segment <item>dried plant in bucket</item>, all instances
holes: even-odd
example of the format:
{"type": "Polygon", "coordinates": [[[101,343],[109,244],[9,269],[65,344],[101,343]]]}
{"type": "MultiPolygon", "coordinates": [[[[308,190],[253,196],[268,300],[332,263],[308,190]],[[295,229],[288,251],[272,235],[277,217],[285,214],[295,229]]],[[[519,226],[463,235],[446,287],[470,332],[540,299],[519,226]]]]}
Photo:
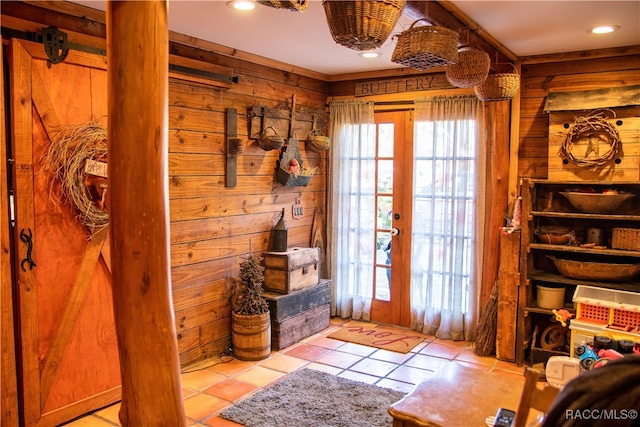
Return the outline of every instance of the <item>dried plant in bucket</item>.
{"type": "Polygon", "coordinates": [[[239,280],[235,282],[232,292],[232,308],[234,313],[242,315],[254,315],[263,314],[269,311],[269,307],[267,302],[263,295],[264,271],[264,267],[260,265],[261,258],[256,258],[250,254],[240,264],[239,280]]]}
{"type": "Polygon", "coordinates": [[[106,170],[107,148],[107,132],[105,128],[94,121],[83,124],[64,127],[53,137],[49,148],[43,155],[44,167],[53,174],[54,179],[61,183],[61,193],[57,200],[70,200],[78,211],[78,219],[94,233],[108,225],[108,213],[105,199],[107,188],[106,174],[98,175],[91,173],[91,165],[102,165],[106,170]]]}

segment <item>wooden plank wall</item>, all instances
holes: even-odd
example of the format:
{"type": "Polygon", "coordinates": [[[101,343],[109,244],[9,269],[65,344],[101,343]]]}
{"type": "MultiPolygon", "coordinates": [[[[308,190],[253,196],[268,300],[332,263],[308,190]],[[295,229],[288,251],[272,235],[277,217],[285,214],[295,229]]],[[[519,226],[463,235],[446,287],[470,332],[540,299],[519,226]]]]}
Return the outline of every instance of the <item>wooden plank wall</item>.
{"type": "MultiPolygon", "coordinates": [[[[272,248],[271,230],[284,207],[289,231],[289,246],[311,246],[311,231],[315,207],[326,207],[326,153],[316,153],[305,149],[303,141],[299,143],[305,166],[318,167],[319,172],[313,176],[308,187],[284,187],[275,181],[275,171],[279,150],[264,151],[248,136],[247,113],[250,107],[257,104],[273,107],[288,101],[281,96],[295,96],[300,109],[325,109],[324,85],[312,79],[296,76],[266,67],[239,64],[234,70],[239,82],[226,91],[182,81],[171,81],[169,97],[169,185],[172,283],[178,342],[182,366],[217,355],[230,344],[230,309],[228,303],[228,290],[231,278],[237,276],[241,257],[251,252],[256,256],[272,248]],[[238,138],[243,140],[244,150],[237,158],[237,186],[228,188],[225,184],[226,139],[225,118],[227,108],[236,108],[238,112],[238,138]],[[292,207],[298,197],[304,208],[302,219],[292,219],[292,207]]],[[[307,135],[295,135],[303,140],[307,135]]]]}
{"type": "Polygon", "coordinates": [[[558,54],[555,59],[534,63],[535,57],[528,63],[522,64],[520,133],[519,142],[518,175],[522,177],[548,179],[549,135],[549,114],[543,111],[547,94],[552,91],[575,91],[632,85],[637,85],[640,81],[640,55],[633,49],[625,50],[621,49],[617,56],[591,57],[587,55],[569,60],[558,54]]]}
{"type": "MultiPolygon", "coordinates": [[[[278,220],[283,207],[287,213],[290,246],[310,246],[315,208],[326,209],[327,154],[306,150],[304,143],[308,132],[301,131],[296,133],[305,167],[319,168],[307,187],[283,187],[274,179],[279,150],[264,151],[248,136],[247,113],[252,106],[261,105],[271,108],[290,107],[295,94],[296,112],[326,112],[327,82],[298,73],[215,53],[205,49],[172,42],[170,46],[171,62],[191,67],[200,62],[199,69],[207,70],[222,66],[239,79],[233,84],[207,83],[207,78],[181,78],[172,72],[169,87],[169,192],[171,265],[174,308],[181,367],[217,356],[229,347],[231,340],[230,311],[228,292],[230,281],[238,274],[241,257],[251,252],[256,256],[271,248],[271,229],[278,220]],[[237,108],[237,135],[243,142],[244,151],[237,156],[237,186],[226,187],[226,113],[229,108],[237,108]],[[297,198],[304,207],[302,219],[292,219],[292,207],[297,198]]],[[[33,3],[15,3],[2,11],[3,26],[22,31],[34,31],[45,25],[52,25],[69,32],[70,42],[104,48],[104,14],[98,11],[76,10],[79,6],[61,2],[33,3]],[[67,16],[64,21],[54,12],[58,9],[67,16]]],[[[286,134],[287,129],[278,129],[286,134]]]]}

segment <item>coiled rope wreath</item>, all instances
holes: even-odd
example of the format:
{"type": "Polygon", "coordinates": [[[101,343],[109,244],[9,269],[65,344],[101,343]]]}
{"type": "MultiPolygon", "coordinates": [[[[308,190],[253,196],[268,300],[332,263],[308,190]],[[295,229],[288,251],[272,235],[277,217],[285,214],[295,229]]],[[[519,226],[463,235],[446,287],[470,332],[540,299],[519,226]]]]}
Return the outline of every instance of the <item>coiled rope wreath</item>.
{"type": "Polygon", "coordinates": [[[604,110],[602,111],[595,111],[586,116],[576,117],[573,125],[567,134],[559,150],[558,155],[576,165],[583,167],[589,167],[594,168],[602,166],[614,159],[619,151],[621,142],[618,131],[613,125],[608,122],[604,116],[605,111],[611,112],[615,118],[615,113],[610,110],[604,110]],[[573,153],[573,148],[580,141],[586,137],[588,138],[587,145],[584,156],[578,156],[573,153]],[[609,149],[603,154],[599,155],[600,141],[603,137],[609,143],[609,149]],[[588,157],[593,153],[595,157],[588,157]]]}

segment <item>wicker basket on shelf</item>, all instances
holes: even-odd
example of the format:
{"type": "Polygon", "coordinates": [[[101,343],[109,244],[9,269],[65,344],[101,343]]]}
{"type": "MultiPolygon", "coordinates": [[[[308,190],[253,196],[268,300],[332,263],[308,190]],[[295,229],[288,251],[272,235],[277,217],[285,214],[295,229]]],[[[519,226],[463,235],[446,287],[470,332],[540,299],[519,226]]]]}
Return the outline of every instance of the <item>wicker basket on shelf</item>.
{"type": "Polygon", "coordinates": [[[285,141],[283,136],[278,134],[276,130],[270,126],[265,128],[258,139],[258,143],[259,147],[266,151],[283,148],[285,141]]]}
{"type": "Polygon", "coordinates": [[[343,46],[360,51],[376,49],[382,45],[391,33],[402,13],[407,0],[349,0],[345,1],[337,0],[323,0],[323,5],[329,29],[334,41],[343,46]]]}
{"type": "Polygon", "coordinates": [[[406,30],[397,36],[397,42],[392,55],[391,61],[405,66],[420,70],[425,70],[429,68],[440,66],[446,66],[457,62],[458,58],[458,42],[459,36],[456,31],[443,27],[430,25],[418,26],[414,25],[421,21],[429,21],[425,19],[420,19],[413,22],[409,29],[406,30]]]}
{"type": "Polygon", "coordinates": [[[640,229],[630,228],[612,228],[612,238],[611,247],[614,249],[618,249],[640,251],[640,229]]]}
{"type": "Polygon", "coordinates": [[[512,99],[518,92],[520,88],[520,77],[515,70],[514,66],[514,73],[505,73],[489,74],[484,82],[474,87],[474,91],[480,100],[487,102],[507,100],[512,99]]]}
{"type": "Polygon", "coordinates": [[[485,81],[488,75],[490,67],[490,58],[488,54],[482,50],[472,49],[467,50],[458,51],[458,61],[446,67],[446,77],[448,81],[452,86],[460,88],[470,88],[480,84],[485,81]]]}
{"type": "Polygon", "coordinates": [[[308,4],[308,0],[258,0],[258,3],[268,6],[280,9],[287,9],[287,10],[303,12],[307,8],[308,4]]]}

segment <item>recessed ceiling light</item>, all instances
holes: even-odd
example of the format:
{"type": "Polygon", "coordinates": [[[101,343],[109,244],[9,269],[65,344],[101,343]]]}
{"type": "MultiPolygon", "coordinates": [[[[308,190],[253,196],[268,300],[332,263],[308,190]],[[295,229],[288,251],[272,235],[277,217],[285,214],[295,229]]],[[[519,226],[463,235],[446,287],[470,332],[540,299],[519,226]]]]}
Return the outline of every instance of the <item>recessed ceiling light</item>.
{"type": "Polygon", "coordinates": [[[227,6],[237,10],[243,10],[241,11],[251,10],[255,9],[256,5],[254,0],[232,0],[227,2],[227,6]]]}
{"type": "Polygon", "coordinates": [[[374,51],[363,51],[365,52],[361,52],[358,54],[364,58],[368,58],[370,59],[372,58],[376,58],[380,56],[380,52],[374,51]]]}
{"type": "Polygon", "coordinates": [[[589,29],[588,32],[594,34],[605,34],[613,32],[619,30],[620,28],[619,26],[611,25],[607,25],[605,26],[600,26],[589,29]]]}

